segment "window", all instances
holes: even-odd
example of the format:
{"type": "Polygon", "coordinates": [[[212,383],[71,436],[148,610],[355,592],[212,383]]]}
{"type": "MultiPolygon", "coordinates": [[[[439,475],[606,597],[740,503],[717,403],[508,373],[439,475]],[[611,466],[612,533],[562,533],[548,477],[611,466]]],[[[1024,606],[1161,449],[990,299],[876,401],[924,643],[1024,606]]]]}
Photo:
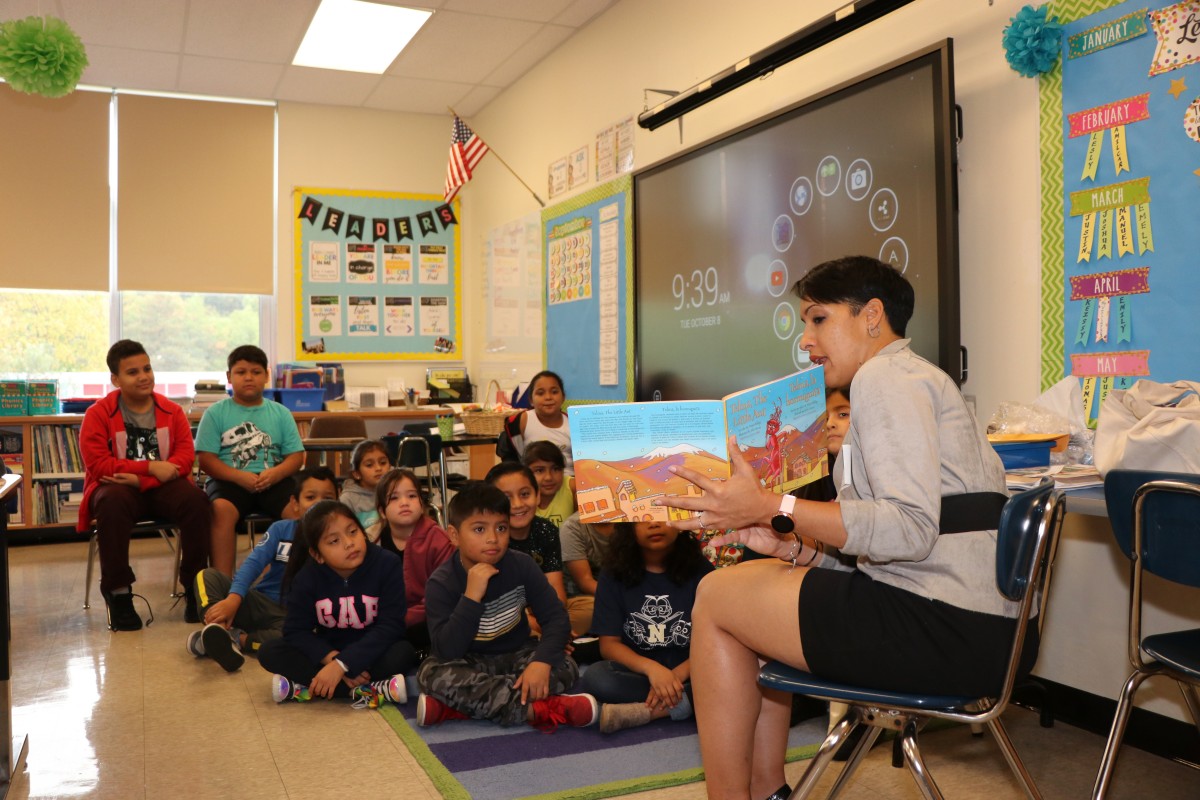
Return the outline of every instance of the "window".
{"type": "Polygon", "coordinates": [[[0,293],[0,314],[17,345],[0,348],[0,375],[15,378],[58,378],[61,397],[83,395],[83,385],[101,379],[106,387],[110,384],[105,358],[109,345],[109,294],[105,292],[78,292],[43,290],[5,290],[0,293]]]}

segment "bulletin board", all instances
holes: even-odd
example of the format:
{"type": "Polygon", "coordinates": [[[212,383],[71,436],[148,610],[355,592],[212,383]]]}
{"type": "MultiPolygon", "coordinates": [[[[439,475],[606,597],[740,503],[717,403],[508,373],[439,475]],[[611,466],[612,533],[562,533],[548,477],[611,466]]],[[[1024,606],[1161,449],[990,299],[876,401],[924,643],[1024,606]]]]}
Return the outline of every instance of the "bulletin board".
{"type": "Polygon", "coordinates": [[[1200,290],[1194,243],[1195,209],[1200,197],[1200,33],[1200,2],[1080,0],[1050,5],[1063,24],[1061,65],[1040,80],[1043,165],[1043,328],[1042,386],[1047,386],[1069,374],[1081,378],[1087,417],[1094,421],[1104,396],[1113,388],[1124,388],[1143,376],[1160,382],[1196,377],[1200,358],[1200,320],[1190,311],[1200,290]]]}
{"type": "Polygon", "coordinates": [[[294,191],[295,227],[295,360],[386,360],[461,361],[461,273],[458,203],[448,204],[438,195],[298,187],[294,191]]]}
{"type": "Polygon", "coordinates": [[[570,403],[629,401],[633,399],[633,294],[632,177],[625,176],[585,192],[561,204],[543,210],[541,217],[544,273],[545,343],[545,364],[562,377],[570,403]]]}

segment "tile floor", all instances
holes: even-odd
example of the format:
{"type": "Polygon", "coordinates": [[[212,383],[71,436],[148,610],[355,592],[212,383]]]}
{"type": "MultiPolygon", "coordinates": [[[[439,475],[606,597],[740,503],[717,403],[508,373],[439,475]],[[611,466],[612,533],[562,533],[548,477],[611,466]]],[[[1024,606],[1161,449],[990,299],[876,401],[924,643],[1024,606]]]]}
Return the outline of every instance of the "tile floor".
{"type": "MultiPolygon", "coordinates": [[[[166,585],[173,560],[158,537],[134,541],[132,560],[140,579],[137,587],[152,603],[157,620],[142,632],[113,634],[106,630],[103,603],[94,591],[92,609],[81,609],[87,545],[80,543],[13,547],[11,551],[14,733],[29,735],[27,767],[13,781],[10,798],[290,798],[436,798],[438,793],[379,715],[343,704],[275,705],[268,696],[269,678],[251,659],[239,673],[227,674],[210,661],[193,659],[183,648],[190,627],[182,623],[182,606],[172,608],[166,585]]],[[[1085,798],[1089,793],[1104,741],[1062,723],[1047,731],[1038,727],[1032,714],[1014,708],[1006,718],[1012,737],[1046,798],[1085,798]]],[[[1017,798],[1022,794],[992,742],[957,728],[922,737],[929,769],[949,798],[1017,798]]],[[[1200,771],[1128,748],[1122,754],[1113,798],[1200,798],[1200,771]]],[[[906,771],[890,768],[890,748],[876,746],[844,796],[851,798],[915,798],[919,796],[906,771]]],[[[690,800],[704,797],[704,783],[646,793],[647,797],[690,800]]],[[[804,767],[799,764],[788,768],[791,781],[804,767]]]]}

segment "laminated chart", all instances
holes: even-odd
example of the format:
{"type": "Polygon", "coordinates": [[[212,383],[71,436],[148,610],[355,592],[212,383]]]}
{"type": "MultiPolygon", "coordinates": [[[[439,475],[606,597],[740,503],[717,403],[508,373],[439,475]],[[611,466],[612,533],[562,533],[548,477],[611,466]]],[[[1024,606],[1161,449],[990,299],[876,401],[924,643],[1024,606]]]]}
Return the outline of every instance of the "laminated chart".
{"type": "Polygon", "coordinates": [[[1070,196],[1070,216],[1083,216],[1076,262],[1089,262],[1094,248],[1097,258],[1118,258],[1136,251],[1138,255],[1154,250],[1150,211],[1150,177],[1072,192],[1070,196]]]}

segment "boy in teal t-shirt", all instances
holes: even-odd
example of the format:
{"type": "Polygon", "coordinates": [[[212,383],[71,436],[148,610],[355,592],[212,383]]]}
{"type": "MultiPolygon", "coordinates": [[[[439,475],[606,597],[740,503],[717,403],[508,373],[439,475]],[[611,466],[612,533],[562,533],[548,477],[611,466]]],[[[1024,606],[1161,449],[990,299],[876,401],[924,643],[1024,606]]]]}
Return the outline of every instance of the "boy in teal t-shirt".
{"type": "Polygon", "coordinates": [[[196,446],[200,467],[209,477],[206,490],[212,502],[210,553],[212,567],[231,577],[233,573],[236,551],[235,529],[238,521],[248,514],[258,512],[278,520],[289,501],[291,491],[288,479],[304,465],[304,449],[297,427],[290,411],[278,403],[264,399],[263,392],[269,380],[267,355],[257,346],[245,345],[237,348],[229,355],[227,377],[233,389],[232,397],[218,402],[205,411],[197,431],[196,446]]]}

